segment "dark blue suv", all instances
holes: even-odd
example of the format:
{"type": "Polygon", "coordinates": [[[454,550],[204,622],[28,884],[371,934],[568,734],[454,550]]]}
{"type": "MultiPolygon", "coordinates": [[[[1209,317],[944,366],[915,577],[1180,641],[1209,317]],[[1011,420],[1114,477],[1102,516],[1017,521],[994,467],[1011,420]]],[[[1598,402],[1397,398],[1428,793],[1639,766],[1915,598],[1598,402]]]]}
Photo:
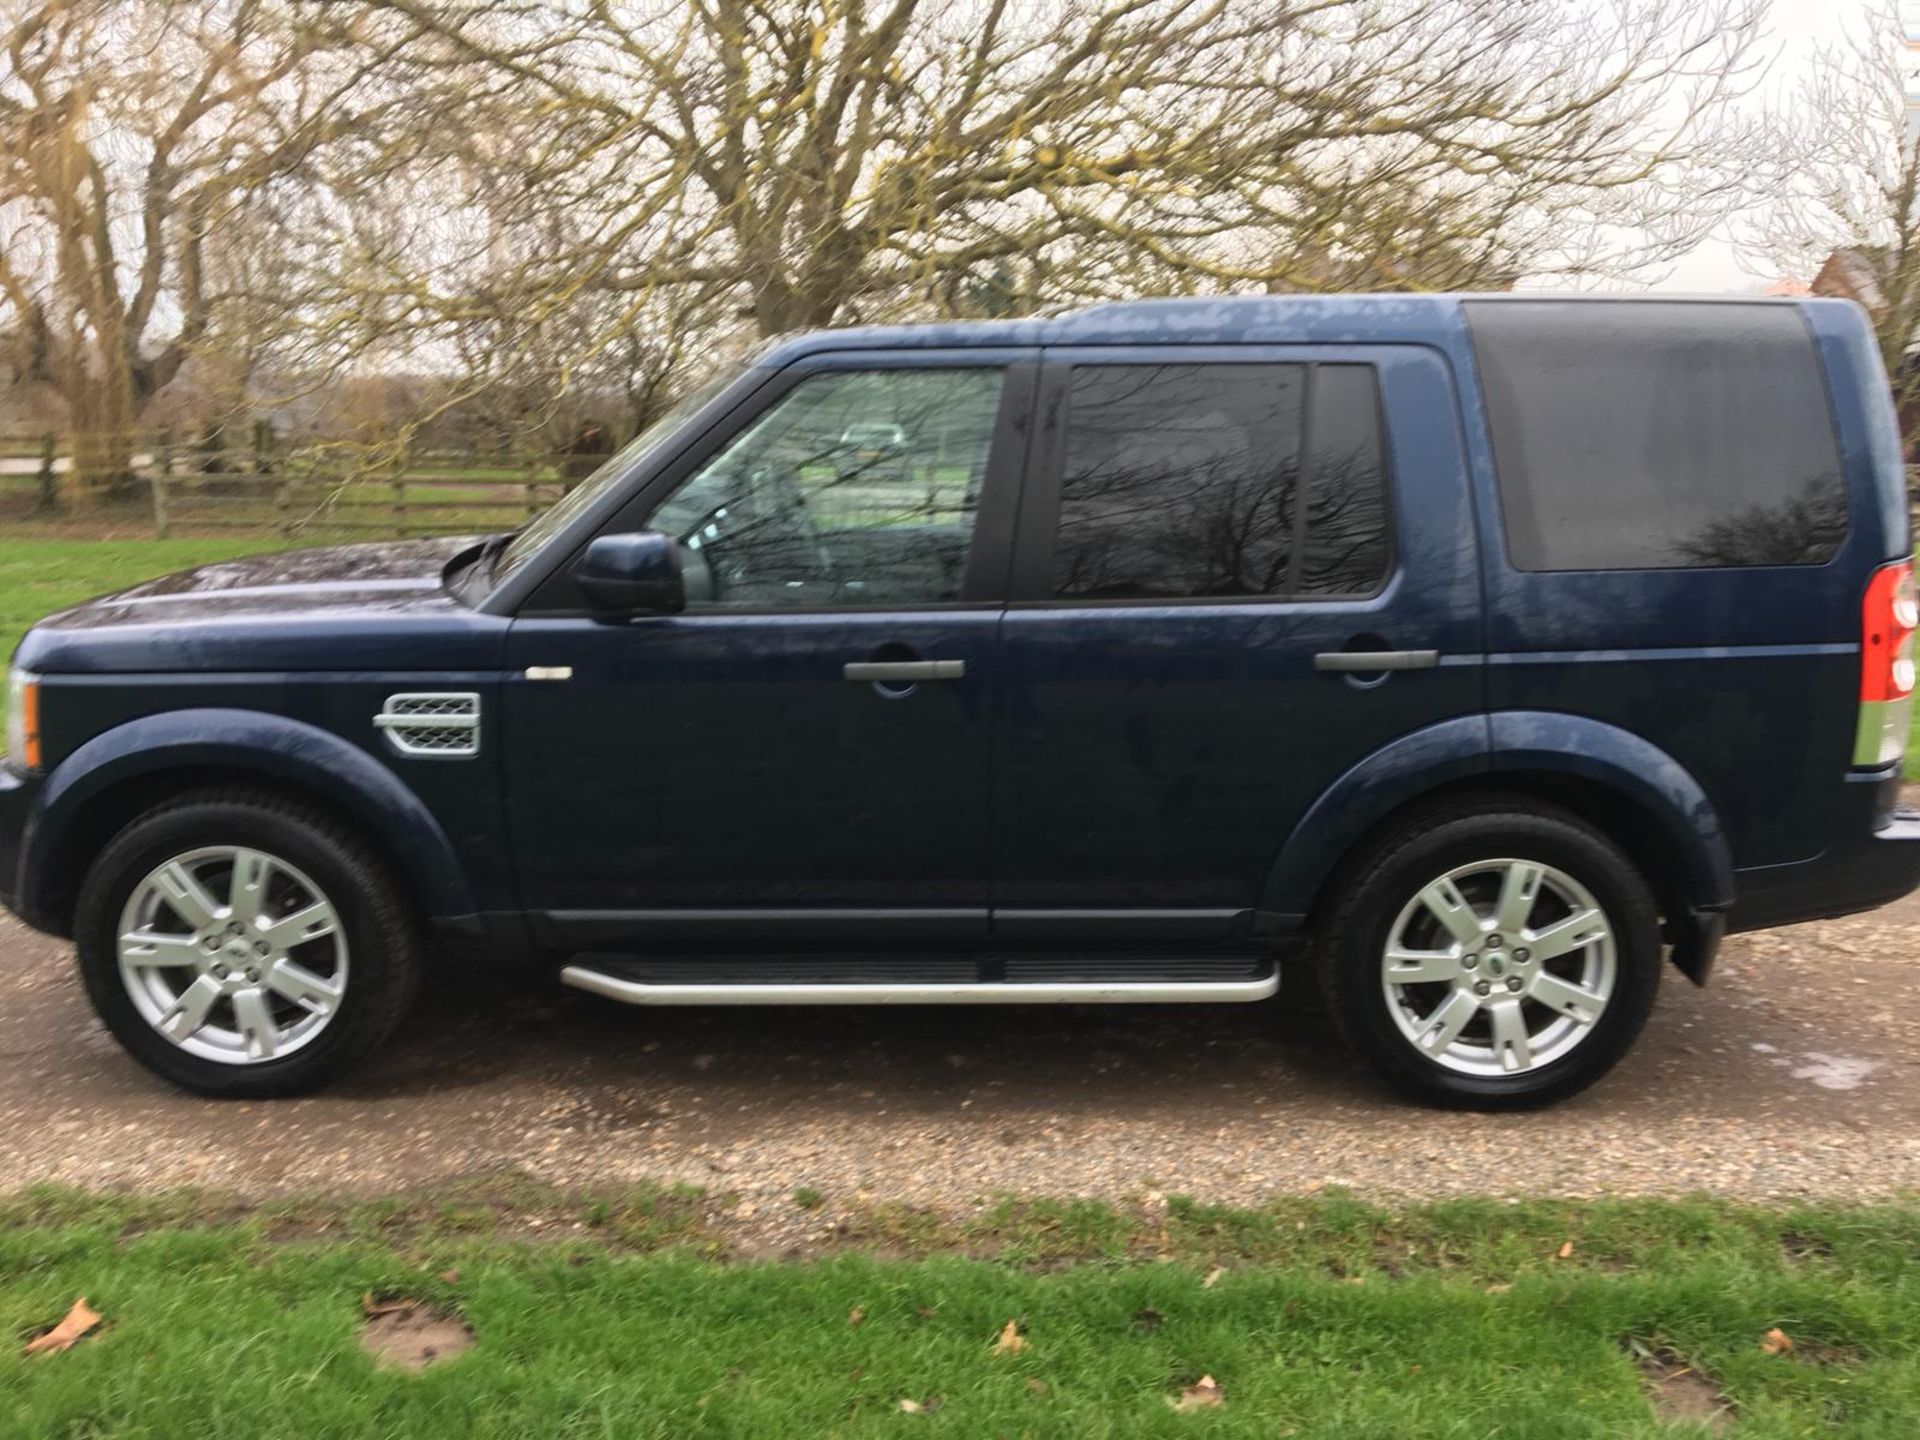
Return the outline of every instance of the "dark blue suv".
{"type": "Polygon", "coordinates": [[[1920,877],[1920,822],[1895,813],[1916,624],[1906,493],[1888,386],[1862,314],[1843,303],[1379,296],[1155,301],[1104,306],[1056,320],[847,330],[780,341],[704,386],[525,530],[485,540],[355,546],[205,566],[53,616],[25,638],[12,671],[11,758],[0,772],[0,896],[31,925],[73,939],[98,1014],[135,1057],[171,1080],[214,1095],[295,1093],[336,1076],[394,1030],[428,954],[545,956],[570,984],[633,1004],[1263,1001],[1305,956],[1339,1027],[1388,1079],[1425,1098],[1490,1107],[1542,1102],[1584,1087],[1622,1056],[1649,1013],[1665,957],[1703,983],[1723,933],[1860,910],[1908,892],[1920,877]]]}

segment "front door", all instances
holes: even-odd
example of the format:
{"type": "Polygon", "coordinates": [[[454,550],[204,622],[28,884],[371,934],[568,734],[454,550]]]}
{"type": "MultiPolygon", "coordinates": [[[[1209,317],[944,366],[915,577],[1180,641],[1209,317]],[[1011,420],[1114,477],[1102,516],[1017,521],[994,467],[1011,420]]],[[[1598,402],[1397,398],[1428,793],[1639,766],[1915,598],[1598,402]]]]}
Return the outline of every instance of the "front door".
{"type": "Polygon", "coordinates": [[[1008,941],[1064,935],[1203,940],[1245,931],[1278,850],[1316,797],[1371,751],[1438,721],[1483,709],[1476,543],[1453,389],[1444,361],[1415,347],[1048,350],[1044,370],[1038,462],[1026,501],[1004,638],[997,775],[995,934],[1008,941]],[[1398,651],[1391,670],[1365,656],[1398,651]]]}
{"type": "Polygon", "coordinates": [[[1035,368],[1016,352],[912,357],[837,356],[786,375],[757,413],[662,479],[629,515],[681,542],[689,605],[678,615],[524,614],[512,626],[506,706],[505,764],[514,850],[527,905],[554,940],[584,945],[805,939],[979,938],[987,932],[990,726],[1009,536],[1024,455],[1035,368]]]}

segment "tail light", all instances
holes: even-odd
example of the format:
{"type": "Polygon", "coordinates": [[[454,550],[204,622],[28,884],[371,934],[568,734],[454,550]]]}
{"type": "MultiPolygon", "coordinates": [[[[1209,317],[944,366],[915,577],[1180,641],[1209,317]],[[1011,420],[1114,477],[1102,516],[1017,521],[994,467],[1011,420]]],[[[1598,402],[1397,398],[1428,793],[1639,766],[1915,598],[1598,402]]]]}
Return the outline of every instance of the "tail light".
{"type": "Polygon", "coordinates": [[[1915,631],[1920,625],[1920,603],[1917,599],[1913,563],[1902,561],[1875,570],[1863,600],[1860,707],[1853,764],[1876,768],[1900,760],[1906,750],[1915,682],[1915,631]]]}

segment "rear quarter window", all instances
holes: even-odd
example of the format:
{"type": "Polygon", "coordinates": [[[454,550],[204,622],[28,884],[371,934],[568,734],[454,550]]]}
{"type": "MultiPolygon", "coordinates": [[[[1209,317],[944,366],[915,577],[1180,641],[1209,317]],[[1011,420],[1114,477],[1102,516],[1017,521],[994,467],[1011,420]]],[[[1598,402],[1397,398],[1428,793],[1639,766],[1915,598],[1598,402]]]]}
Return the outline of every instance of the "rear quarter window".
{"type": "Polygon", "coordinates": [[[1465,304],[1491,432],[1508,554],[1516,568],[1533,571],[1811,565],[1832,559],[1848,530],[1847,502],[1824,376],[1799,311],[1783,305],[1614,301],[1496,301],[1465,304]]]}

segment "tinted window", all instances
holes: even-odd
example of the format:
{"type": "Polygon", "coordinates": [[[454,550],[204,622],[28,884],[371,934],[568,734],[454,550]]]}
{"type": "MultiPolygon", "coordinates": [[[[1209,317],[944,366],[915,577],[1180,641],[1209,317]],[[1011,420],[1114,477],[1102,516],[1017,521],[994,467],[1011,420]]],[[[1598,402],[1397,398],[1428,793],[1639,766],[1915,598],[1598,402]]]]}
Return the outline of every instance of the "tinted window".
{"type": "Polygon", "coordinates": [[[832,373],[809,378],[790,390],[661,505],[650,523],[686,546],[689,602],[693,607],[954,602],[960,594],[1003,383],[998,368],[832,373]]]}
{"type": "Polygon", "coordinates": [[[1053,593],[1061,598],[1136,599],[1351,593],[1371,591],[1384,576],[1388,555],[1385,479],[1374,371],[1355,365],[1182,364],[1075,367],[1071,376],[1053,593]],[[1307,515],[1299,514],[1303,435],[1307,438],[1307,515]]]}
{"type": "Polygon", "coordinates": [[[1390,559],[1384,450],[1376,375],[1371,367],[1352,365],[1319,365],[1311,370],[1307,467],[1309,500],[1297,593],[1312,595],[1350,595],[1372,592],[1386,576],[1390,559]]]}
{"type": "Polygon", "coordinates": [[[1466,305],[1491,428],[1509,556],[1526,570],[1613,569],[1812,564],[1832,558],[1847,530],[1846,500],[1822,373],[1800,315],[1791,307],[1713,303],[1499,301],[1466,305]]]}

